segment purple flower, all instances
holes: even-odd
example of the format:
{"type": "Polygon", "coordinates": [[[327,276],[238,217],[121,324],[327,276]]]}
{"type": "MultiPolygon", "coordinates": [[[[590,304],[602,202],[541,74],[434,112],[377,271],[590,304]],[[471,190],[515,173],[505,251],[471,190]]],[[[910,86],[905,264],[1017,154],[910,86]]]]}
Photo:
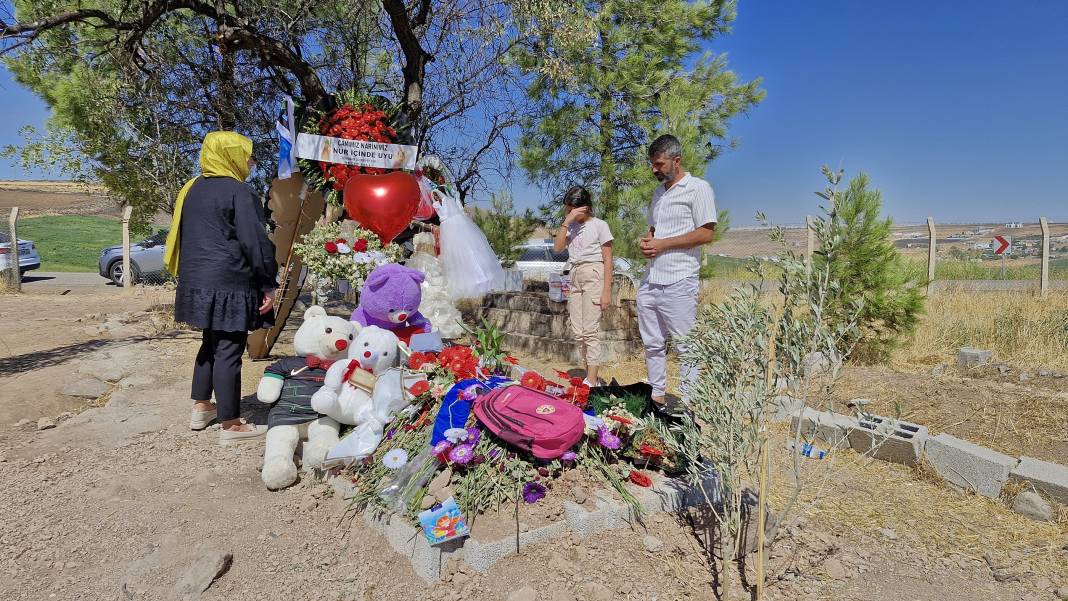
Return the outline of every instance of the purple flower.
{"type": "Polygon", "coordinates": [[[465,442],[473,447],[479,442],[481,434],[479,429],[476,427],[467,427],[468,436],[465,442]]]}
{"type": "Polygon", "coordinates": [[[443,440],[433,446],[432,451],[434,455],[439,456],[447,453],[453,448],[451,443],[447,440],[443,440]]]}
{"type": "Polygon", "coordinates": [[[501,453],[500,449],[494,448],[489,451],[488,456],[490,459],[494,459],[498,458],[501,454],[501,453]]]}
{"type": "Polygon", "coordinates": [[[469,463],[473,459],[474,455],[472,446],[468,444],[463,444],[455,446],[449,453],[448,457],[451,462],[462,465],[469,463]]]}
{"type": "Polygon", "coordinates": [[[566,451],[561,457],[561,461],[564,462],[569,463],[577,461],[578,455],[573,451],[566,451]]]}
{"type": "Polygon", "coordinates": [[[621,441],[619,437],[614,434],[606,427],[603,426],[598,429],[598,441],[601,446],[611,450],[618,450],[621,446],[621,441]]]}
{"type": "Polygon", "coordinates": [[[393,438],[396,432],[396,430],[395,429],[391,429],[387,432],[386,436],[386,440],[389,441],[393,438]]]}
{"type": "Polygon", "coordinates": [[[522,489],[522,495],[525,502],[529,504],[534,504],[544,497],[546,490],[544,486],[536,482],[527,482],[522,489]]]}

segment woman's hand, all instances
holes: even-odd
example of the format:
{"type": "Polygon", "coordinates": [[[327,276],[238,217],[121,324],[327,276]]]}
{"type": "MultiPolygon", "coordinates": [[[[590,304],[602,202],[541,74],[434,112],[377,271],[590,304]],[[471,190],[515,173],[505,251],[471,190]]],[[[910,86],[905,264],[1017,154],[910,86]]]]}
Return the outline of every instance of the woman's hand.
{"type": "Polygon", "coordinates": [[[274,307],[274,303],[275,291],[271,290],[264,293],[262,302],[258,312],[262,315],[268,313],[274,307]]]}
{"type": "Polygon", "coordinates": [[[594,304],[596,304],[603,310],[612,305],[612,295],[610,290],[606,289],[602,294],[600,300],[594,304]]]}
{"type": "Polygon", "coordinates": [[[565,218],[563,225],[567,226],[576,221],[581,216],[588,214],[588,207],[577,207],[579,208],[572,209],[565,218]]]}

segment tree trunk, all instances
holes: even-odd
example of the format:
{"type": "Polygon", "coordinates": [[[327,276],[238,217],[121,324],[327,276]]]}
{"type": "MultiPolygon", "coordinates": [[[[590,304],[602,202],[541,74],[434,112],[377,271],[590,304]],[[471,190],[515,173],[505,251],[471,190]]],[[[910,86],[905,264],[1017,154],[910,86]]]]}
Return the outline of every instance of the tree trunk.
{"type": "MultiPolygon", "coordinates": [[[[601,197],[601,202],[603,206],[603,215],[607,217],[616,216],[619,210],[619,203],[616,197],[617,193],[616,168],[613,151],[614,129],[612,117],[613,101],[612,92],[606,85],[600,90],[599,107],[599,124],[601,161],[600,174],[602,182],[601,197]]],[[[604,73],[609,69],[613,56],[608,41],[604,24],[602,24],[599,34],[602,60],[601,68],[604,73]]]]}

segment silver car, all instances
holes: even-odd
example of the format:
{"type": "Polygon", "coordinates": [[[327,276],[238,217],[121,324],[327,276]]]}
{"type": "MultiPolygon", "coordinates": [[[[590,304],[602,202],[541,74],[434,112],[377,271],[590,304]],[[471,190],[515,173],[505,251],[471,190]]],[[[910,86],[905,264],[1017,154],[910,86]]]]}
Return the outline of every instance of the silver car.
{"type": "MultiPolygon", "coordinates": [[[[165,244],[168,233],[165,229],[150,237],[135,244],[131,244],[131,269],[133,273],[134,283],[148,279],[157,280],[162,280],[167,278],[164,268],[164,259],[165,244]]],[[[120,286],[124,284],[122,246],[118,245],[102,249],[98,262],[99,274],[120,286]]]]}
{"type": "MultiPolygon", "coordinates": [[[[25,274],[26,271],[35,270],[40,268],[41,260],[36,248],[34,242],[29,240],[19,239],[17,244],[18,250],[18,263],[20,275],[25,274]]],[[[12,250],[10,240],[10,235],[6,232],[0,232],[0,270],[5,270],[10,269],[12,250]]]]}
{"type": "MultiPolygon", "coordinates": [[[[522,272],[525,280],[547,280],[549,275],[553,273],[561,273],[568,268],[567,264],[569,256],[566,248],[560,253],[554,252],[552,240],[547,241],[529,242],[520,247],[520,254],[514,267],[522,272]]],[[[633,273],[633,264],[625,258],[615,257],[613,261],[614,280],[618,282],[627,282],[633,287],[637,281],[633,273]]]]}

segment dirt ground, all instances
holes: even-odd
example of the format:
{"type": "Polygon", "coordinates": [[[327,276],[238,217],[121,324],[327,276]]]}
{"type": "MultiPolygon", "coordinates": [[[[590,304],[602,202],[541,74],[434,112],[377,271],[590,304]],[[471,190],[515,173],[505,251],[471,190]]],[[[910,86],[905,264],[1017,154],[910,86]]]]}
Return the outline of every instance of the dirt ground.
{"type": "Polygon", "coordinates": [[[73,182],[0,180],[0,210],[4,215],[12,206],[20,207],[20,218],[48,215],[94,215],[121,218],[122,208],[105,197],[102,189],[87,186],[73,182]]]}
{"type": "MultiPolygon", "coordinates": [[[[199,433],[188,430],[188,380],[199,338],[195,333],[172,329],[165,313],[149,309],[168,302],[166,290],[154,290],[130,297],[113,289],[60,294],[46,291],[0,298],[3,321],[0,373],[0,476],[6,487],[0,503],[0,599],[173,599],[180,576],[207,550],[232,552],[234,564],[200,598],[207,599],[503,600],[526,587],[547,599],[712,599],[709,562],[687,518],[662,515],[633,530],[617,530],[585,539],[567,538],[540,544],[477,575],[448,565],[444,581],[427,586],[377,535],[343,518],[343,507],[326,486],[306,478],[289,490],[269,493],[259,480],[262,441],[231,447],[217,445],[217,426],[199,433]],[[90,374],[114,369],[107,391],[95,399],[75,400],[62,394],[65,386],[90,374]],[[661,551],[648,551],[642,539],[649,534],[665,543],[661,551]],[[37,417],[57,417],[58,426],[38,431],[37,417]]],[[[959,494],[896,467],[865,461],[845,450],[828,461],[805,464],[818,486],[808,489],[771,558],[771,599],[1043,600],[1068,583],[1068,534],[1063,525],[1033,523],[993,501],[959,494]],[[999,582],[983,557],[987,552],[998,567],[999,582]]],[[[251,395],[266,363],[247,363],[244,373],[247,415],[261,411],[251,395]]],[[[778,466],[773,502],[782,503],[789,491],[787,474],[778,466]]],[[[634,364],[609,367],[610,374],[636,376],[634,364]]],[[[998,440],[1018,440],[1004,422],[998,440]]]]}

